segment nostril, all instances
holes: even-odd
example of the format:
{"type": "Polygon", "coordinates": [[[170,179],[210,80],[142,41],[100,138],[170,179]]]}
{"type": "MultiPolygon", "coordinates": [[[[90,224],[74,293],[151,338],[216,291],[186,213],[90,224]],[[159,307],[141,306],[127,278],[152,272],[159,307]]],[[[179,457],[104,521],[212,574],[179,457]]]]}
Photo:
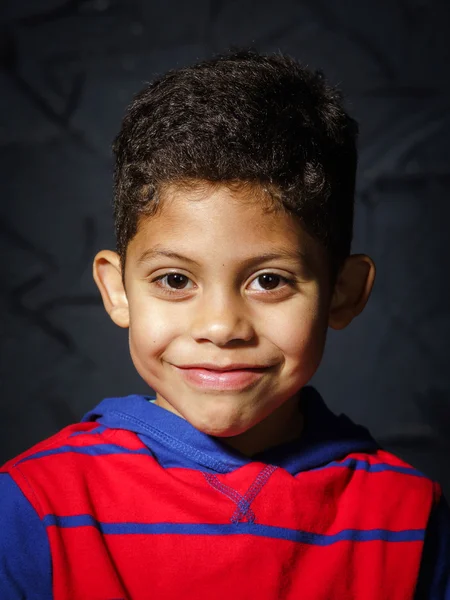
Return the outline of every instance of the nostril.
{"type": "Polygon", "coordinates": [[[231,344],[240,344],[251,341],[255,335],[251,325],[242,321],[228,322],[216,322],[206,322],[199,324],[192,328],[192,337],[198,341],[206,340],[220,346],[231,344]]]}

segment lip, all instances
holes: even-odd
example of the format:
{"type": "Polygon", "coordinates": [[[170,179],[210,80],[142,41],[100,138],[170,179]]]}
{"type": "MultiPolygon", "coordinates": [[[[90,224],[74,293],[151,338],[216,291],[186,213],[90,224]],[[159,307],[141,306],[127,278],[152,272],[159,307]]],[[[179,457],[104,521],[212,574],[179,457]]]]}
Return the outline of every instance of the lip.
{"type": "Polygon", "coordinates": [[[182,365],[177,365],[178,368],[183,369],[203,369],[218,372],[223,372],[239,370],[260,370],[268,368],[267,365],[260,365],[244,363],[233,363],[225,365],[219,365],[212,363],[198,363],[194,364],[182,365]]]}
{"type": "Polygon", "coordinates": [[[197,388],[214,390],[241,391],[257,383],[264,375],[267,371],[269,367],[264,367],[252,365],[232,364],[234,365],[221,366],[208,364],[180,366],[176,368],[187,383],[192,385],[197,388]]]}

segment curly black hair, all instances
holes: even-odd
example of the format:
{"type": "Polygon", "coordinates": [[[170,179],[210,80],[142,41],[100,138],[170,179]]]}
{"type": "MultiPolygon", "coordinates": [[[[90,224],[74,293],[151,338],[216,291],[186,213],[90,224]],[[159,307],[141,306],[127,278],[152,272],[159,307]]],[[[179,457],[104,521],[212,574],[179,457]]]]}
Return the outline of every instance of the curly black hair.
{"type": "Polygon", "coordinates": [[[328,253],[332,279],[349,253],[352,240],[358,125],[344,110],[341,92],[326,82],[321,71],[311,71],[292,58],[283,54],[263,55],[251,49],[230,52],[185,68],[170,71],[145,87],[129,105],[119,133],[114,142],[115,166],[114,208],[117,248],[124,268],[127,245],[136,233],[140,217],[154,214],[163,185],[194,180],[219,184],[247,183],[269,189],[280,204],[300,218],[305,230],[322,243],[328,253]]]}

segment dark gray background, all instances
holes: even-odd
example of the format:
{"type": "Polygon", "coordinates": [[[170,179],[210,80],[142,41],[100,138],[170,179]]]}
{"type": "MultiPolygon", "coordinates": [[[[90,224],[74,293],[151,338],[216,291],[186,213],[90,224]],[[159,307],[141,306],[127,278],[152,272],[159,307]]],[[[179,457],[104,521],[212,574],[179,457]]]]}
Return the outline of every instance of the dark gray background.
{"type": "Polygon", "coordinates": [[[239,1],[37,0],[2,0],[0,37],[1,69],[0,120],[1,388],[0,462],[76,419],[106,396],[148,391],[133,369],[128,353],[126,332],[116,328],[105,314],[91,278],[91,263],[96,250],[113,246],[111,210],[111,143],[128,100],[150,79],[169,68],[185,65],[234,45],[252,45],[264,51],[285,50],[312,67],[322,68],[330,79],[345,90],[349,111],[361,122],[360,157],[354,251],[369,253],[379,266],[374,293],[364,313],[346,331],[330,333],[324,361],[313,381],[332,408],[367,426],[381,443],[442,483],[450,496],[450,364],[448,342],[450,337],[449,228],[450,209],[449,140],[450,5],[446,0],[334,1],[309,0],[239,1]]]}

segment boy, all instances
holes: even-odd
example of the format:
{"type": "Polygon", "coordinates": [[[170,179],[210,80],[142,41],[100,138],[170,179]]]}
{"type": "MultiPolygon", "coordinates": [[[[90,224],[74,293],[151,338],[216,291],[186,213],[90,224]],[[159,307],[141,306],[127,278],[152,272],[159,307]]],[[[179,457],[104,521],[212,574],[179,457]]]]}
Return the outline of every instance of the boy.
{"type": "Polygon", "coordinates": [[[155,398],[134,396],[106,399],[77,423],[6,464],[0,479],[2,487],[1,598],[108,599],[251,599],[371,599],[450,598],[449,517],[439,486],[378,446],[365,429],[331,413],[315,390],[306,385],[320,364],[328,326],[343,329],[365,308],[376,270],[370,257],[351,254],[357,125],[343,110],[341,98],[324,80],[287,57],[238,52],[167,74],[144,89],[131,104],[116,142],[115,207],[117,252],[101,251],[94,259],[94,276],[108,314],[117,325],[129,328],[130,352],[137,371],[156,393],[155,398]]]}

